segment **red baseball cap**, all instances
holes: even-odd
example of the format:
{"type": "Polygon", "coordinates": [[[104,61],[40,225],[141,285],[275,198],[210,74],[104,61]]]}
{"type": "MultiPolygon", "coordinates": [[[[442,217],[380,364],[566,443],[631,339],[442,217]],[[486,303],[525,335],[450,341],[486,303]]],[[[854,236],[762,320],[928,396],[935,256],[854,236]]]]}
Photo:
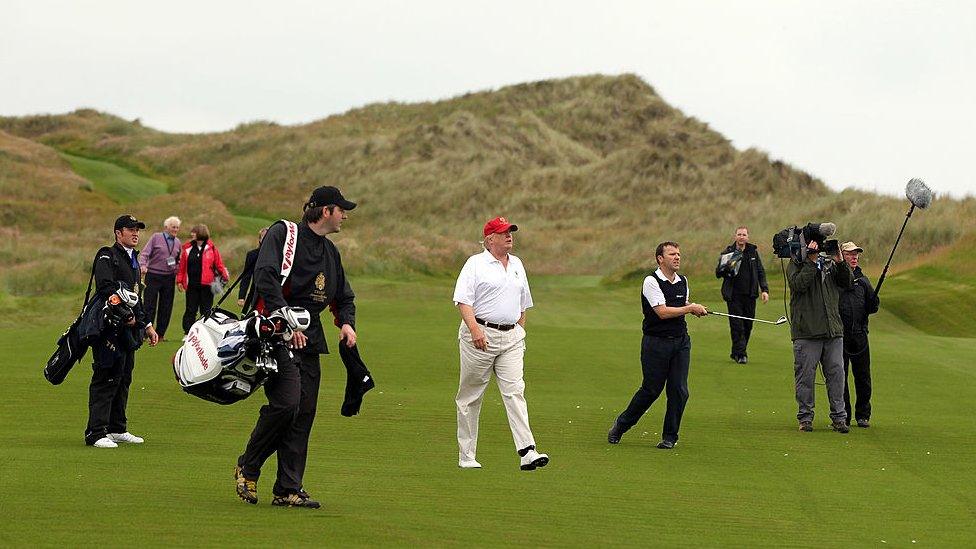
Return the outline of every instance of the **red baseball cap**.
{"type": "Polygon", "coordinates": [[[483,235],[487,236],[491,234],[502,233],[510,231],[514,232],[518,230],[518,226],[508,222],[506,218],[502,217],[497,217],[485,223],[483,230],[483,235]]]}

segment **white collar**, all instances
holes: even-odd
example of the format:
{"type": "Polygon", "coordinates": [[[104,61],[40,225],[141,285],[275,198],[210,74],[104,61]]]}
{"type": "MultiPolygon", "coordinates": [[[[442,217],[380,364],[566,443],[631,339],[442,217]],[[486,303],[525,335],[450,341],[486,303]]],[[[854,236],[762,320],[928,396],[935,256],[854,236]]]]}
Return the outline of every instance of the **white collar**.
{"type": "Polygon", "coordinates": [[[655,274],[659,276],[661,278],[668,281],[673,284],[677,282],[680,278],[680,276],[676,271],[674,274],[676,279],[672,280],[668,279],[660,268],[658,268],[655,272],[655,274]]]}
{"type": "MultiPolygon", "coordinates": [[[[501,260],[497,259],[491,252],[486,249],[483,251],[483,255],[485,255],[488,262],[494,262],[501,263],[501,260]]],[[[506,254],[508,258],[510,258],[510,254],[506,254]]]]}

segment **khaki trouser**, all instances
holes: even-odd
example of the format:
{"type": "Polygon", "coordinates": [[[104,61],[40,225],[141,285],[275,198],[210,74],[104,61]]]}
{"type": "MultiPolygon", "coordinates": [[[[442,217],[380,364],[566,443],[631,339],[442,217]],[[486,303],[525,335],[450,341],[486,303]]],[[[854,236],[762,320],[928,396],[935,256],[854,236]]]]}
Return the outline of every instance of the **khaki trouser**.
{"type": "Polygon", "coordinates": [[[520,450],[535,444],[529,425],[527,407],[524,395],[523,365],[525,329],[518,325],[511,330],[504,331],[482,326],[487,342],[487,350],[483,351],[473,346],[469,329],[462,321],[459,329],[460,371],[459,388],[456,398],[457,412],[459,456],[460,461],[474,460],[476,455],[479,418],[483,397],[493,371],[503,400],[516,449],[520,450]]]}

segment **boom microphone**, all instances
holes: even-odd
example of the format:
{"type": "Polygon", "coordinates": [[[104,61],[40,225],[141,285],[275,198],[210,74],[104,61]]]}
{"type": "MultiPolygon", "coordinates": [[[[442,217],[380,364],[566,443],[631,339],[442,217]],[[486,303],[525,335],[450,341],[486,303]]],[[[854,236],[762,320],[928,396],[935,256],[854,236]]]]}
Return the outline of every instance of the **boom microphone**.
{"type": "Polygon", "coordinates": [[[820,234],[824,237],[828,237],[832,235],[836,232],[836,224],[830,222],[826,222],[819,225],[819,230],[820,234]]]}
{"type": "Polygon", "coordinates": [[[906,184],[906,196],[911,204],[900,232],[892,249],[874,292],[875,298],[877,298],[896,249],[909,220],[911,217],[916,207],[924,209],[930,205],[933,198],[933,193],[921,178],[913,178],[906,184]]]}
{"type": "Polygon", "coordinates": [[[906,186],[906,196],[914,207],[924,209],[929,206],[934,195],[924,181],[918,178],[912,178],[906,186]]]}

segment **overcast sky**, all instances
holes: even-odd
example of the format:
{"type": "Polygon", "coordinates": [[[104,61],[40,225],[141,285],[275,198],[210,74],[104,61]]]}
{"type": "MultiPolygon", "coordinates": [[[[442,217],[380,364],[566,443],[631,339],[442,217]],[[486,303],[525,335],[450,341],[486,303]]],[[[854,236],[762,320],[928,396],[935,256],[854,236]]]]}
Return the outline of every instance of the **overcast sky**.
{"type": "Polygon", "coordinates": [[[110,0],[89,1],[3,0],[0,4],[0,115],[65,112],[89,106],[168,131],[197,132],[229,129],[245,121],[271,120],[286,124],[308,122],[376,101],[427,101],[528,81],[585,74],[634,72],[656,88],[665,100],[723,133],[739,148],[757,147],[818,177],[836,189],[855,187],[901,195],[909,178],[922,176],[936,192],[976,196],[976,179],[971,168],[976,141],[976,3],[961,1],[642,1],[629,2],[437,1],[177,1],[157,2],[110,0]]]}

